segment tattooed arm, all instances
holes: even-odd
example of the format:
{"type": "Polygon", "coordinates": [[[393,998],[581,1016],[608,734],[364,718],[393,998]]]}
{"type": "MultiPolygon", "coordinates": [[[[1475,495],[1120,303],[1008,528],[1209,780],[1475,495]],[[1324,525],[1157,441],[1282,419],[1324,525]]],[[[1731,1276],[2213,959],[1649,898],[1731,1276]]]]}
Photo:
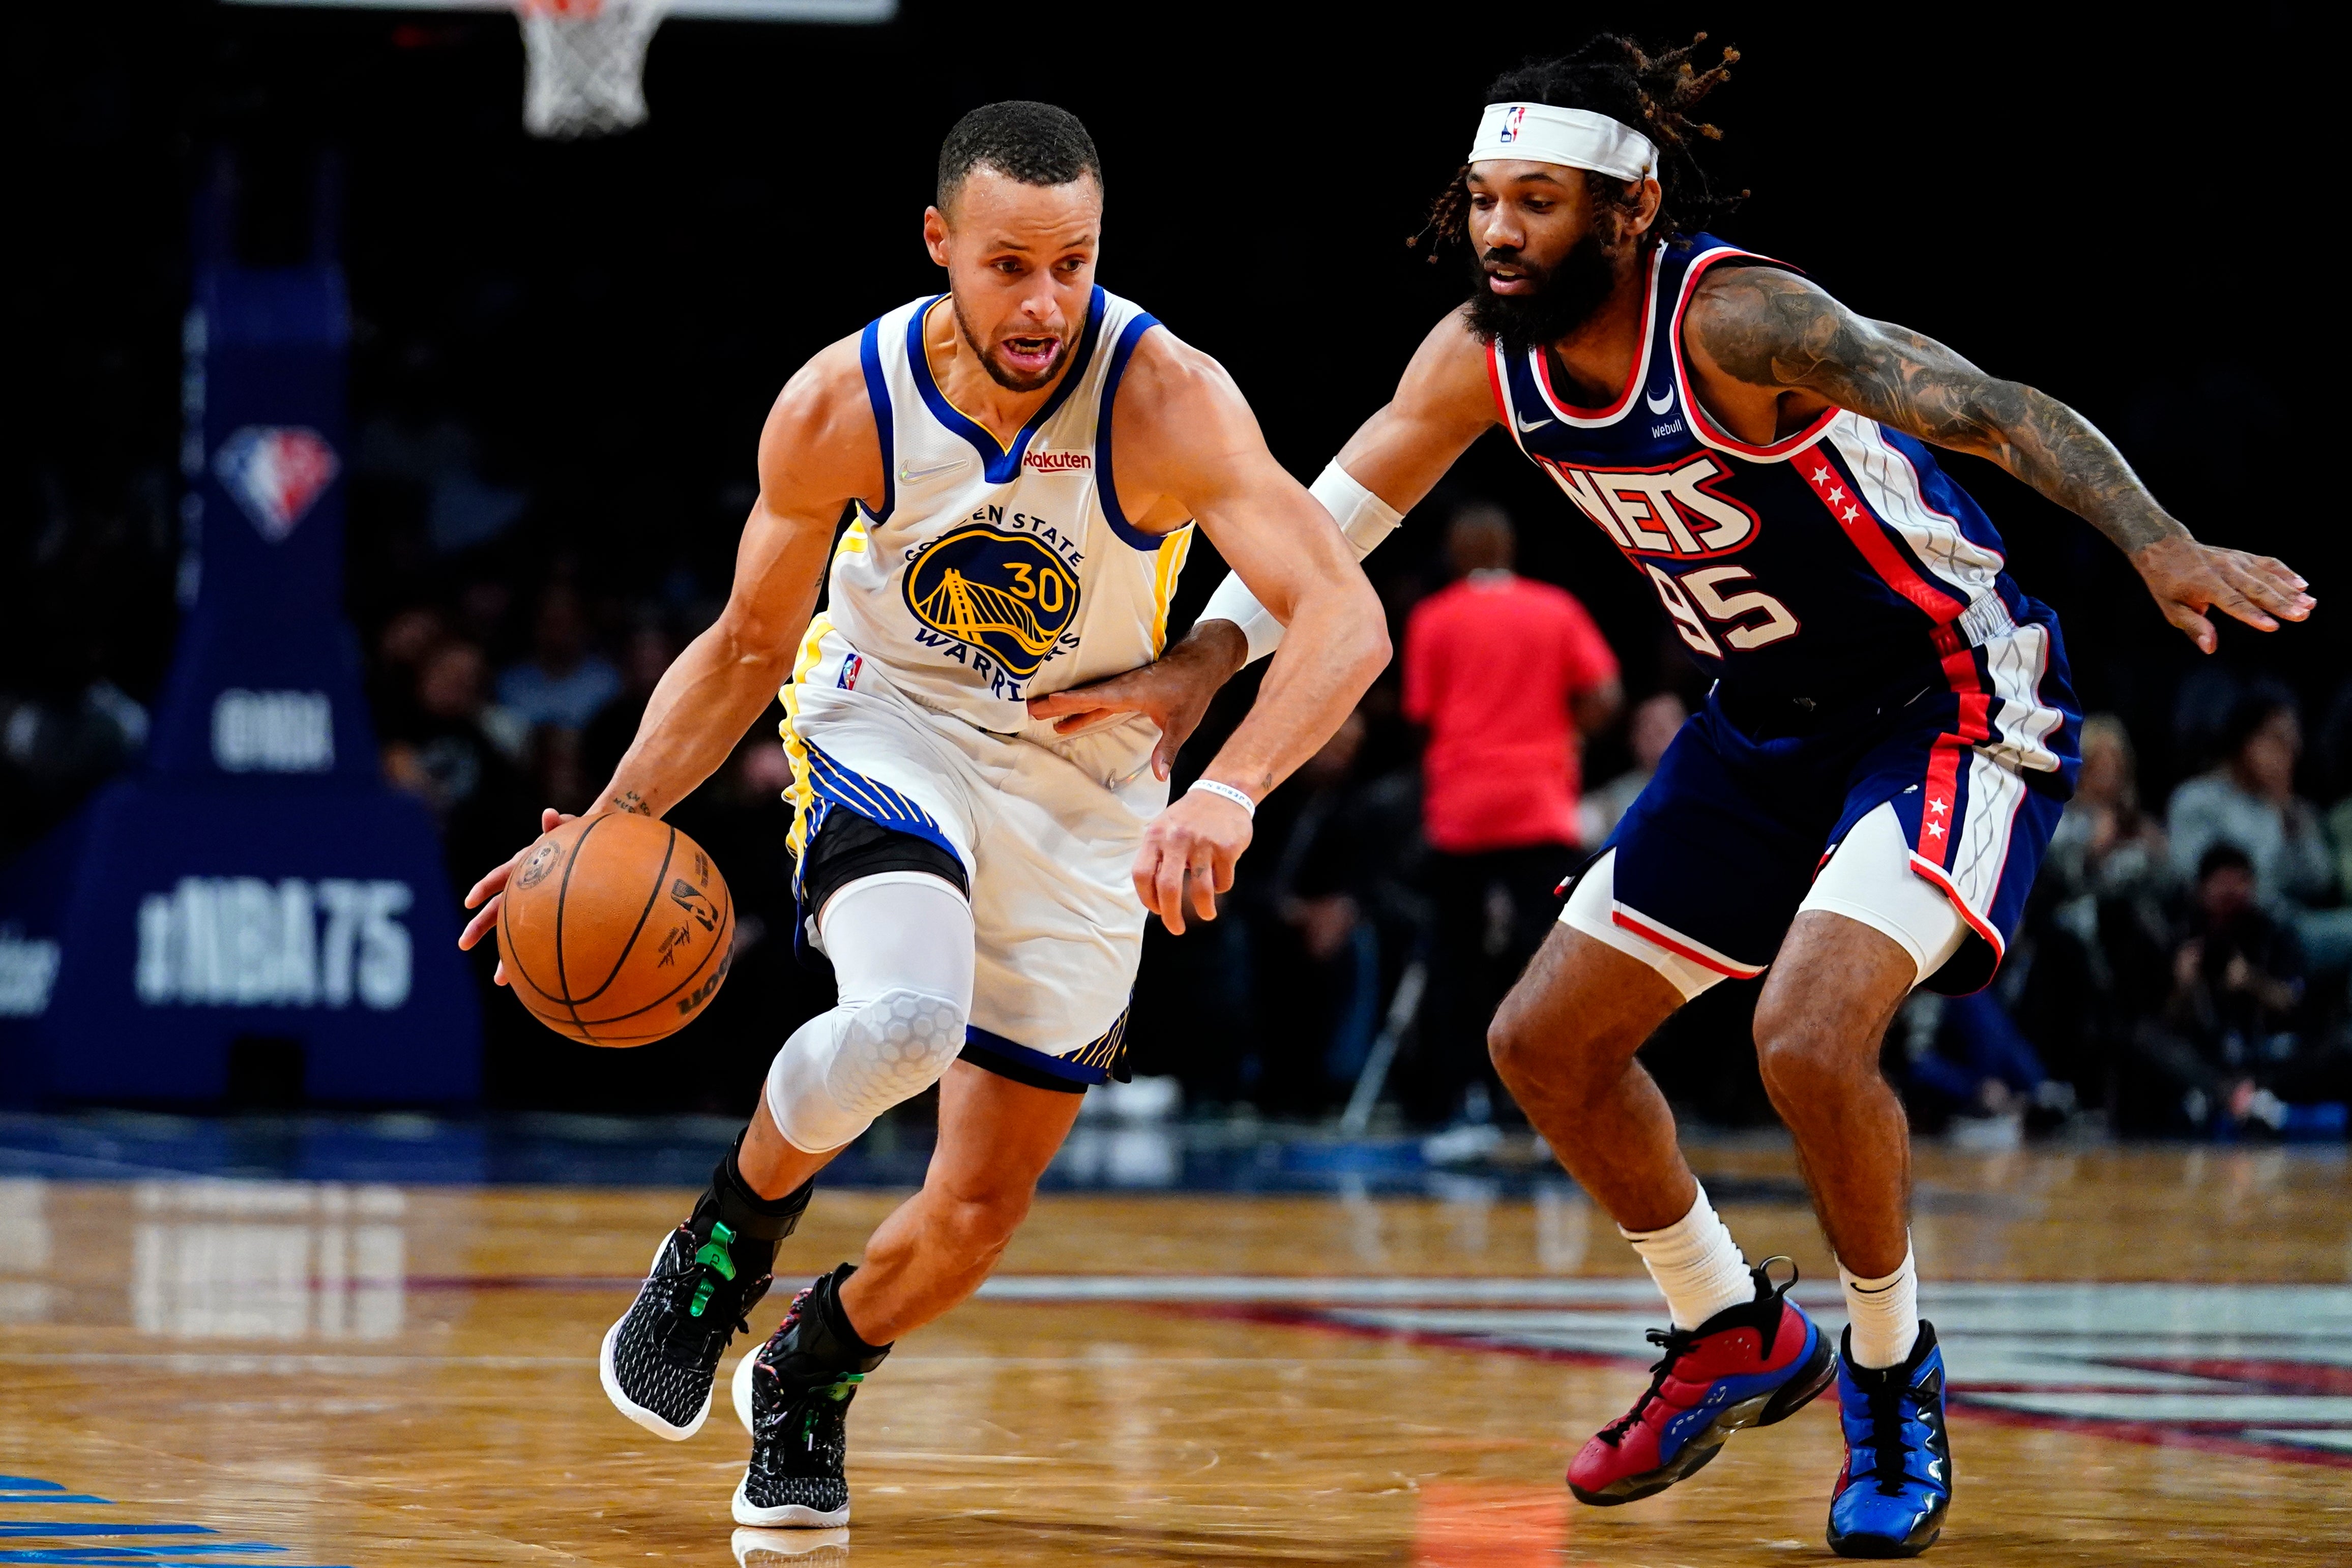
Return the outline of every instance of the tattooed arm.
{"type": "Polygon", "coordinates": [[[1710,412],[1734,432],[1769,440],[1832,406],[1846,408],[1935,444],[1986,457],[2101,531],[2129,557],[2168,621],[2210,653],[2217,636],[2205,612],[2214,608],[2262,631],[2276,630],[2278,619],[2302,621],[2315,606],[2304,579],[2274,559],[2201,545],[2158,503],[2107,438],[2074,410],[2033,388],[1991,376],[1940,343],[1898,326],[1860,318],[1810,281],[1776,267],[1715,268],[1702,280],[1685,320],[1685,344],[1710,412]]]}

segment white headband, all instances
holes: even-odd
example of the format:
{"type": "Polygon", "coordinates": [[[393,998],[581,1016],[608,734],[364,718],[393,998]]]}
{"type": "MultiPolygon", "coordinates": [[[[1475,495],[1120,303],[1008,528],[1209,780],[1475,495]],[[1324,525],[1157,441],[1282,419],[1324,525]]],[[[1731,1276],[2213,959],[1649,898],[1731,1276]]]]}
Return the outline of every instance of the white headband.
{"type": "Polygon", "coordinates": [[[1517,102],[1486,105],[1467,162],[1493,159],[1520,159],[1588,170],[1627,181],[1656,179],[1657,149],[1647,138],[1616,120],[1598,113],[1537,103],[1517,102]]]}

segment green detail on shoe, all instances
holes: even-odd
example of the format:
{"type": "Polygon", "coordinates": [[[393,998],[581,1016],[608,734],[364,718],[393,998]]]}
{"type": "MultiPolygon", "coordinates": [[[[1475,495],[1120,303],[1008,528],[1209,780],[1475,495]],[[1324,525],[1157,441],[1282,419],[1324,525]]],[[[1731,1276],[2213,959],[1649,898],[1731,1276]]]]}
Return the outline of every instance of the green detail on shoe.
{"type": "MultiPolygon", "coordinates": [[[[841,1376],[831,1384],[812,1391],[835,1402],[844,1402],[852,1397],[857,1385],[864,1381],[864,1374],[848,1374],[841,1376]]],[[[812,1401],[803,1412],[802,1436],[805,1444],[812,1443],[814,1431],[822,1413],[820,1406],[812,1401]]]]}
{"type": "MultiPolygon", "coordinates": [[[[694,1261],[730,1281],[736,1278],[736,1267],[728,1249],[736,1235],[724,1222],[714,1222],[710,1238],[696,1253],[694,1261]]],[[[689,1308],[689,1315],[696,1318],[702,1316],[715,1290],[715,1281],[707,1275],[698,1285],[689,1308]]]]}

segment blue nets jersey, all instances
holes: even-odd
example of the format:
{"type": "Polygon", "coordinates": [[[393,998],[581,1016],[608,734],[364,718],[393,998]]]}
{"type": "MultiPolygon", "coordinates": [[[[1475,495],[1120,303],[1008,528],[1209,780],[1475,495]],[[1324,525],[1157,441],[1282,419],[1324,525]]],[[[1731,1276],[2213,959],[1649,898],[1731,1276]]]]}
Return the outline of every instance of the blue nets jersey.
{"type": "Polygon", "coordinates": [[[1695,287],[1710,266],[1765,260],[1704,235],[1655,247],[1651,259],[1644,337],[1631,379],[1610,408],[1580,408],[1555,391],[1545,348],[1517,355],[1493,345],[1488,361],[1503,423],[1519,446],[1651,582],[1689,653],[1711,673],[1762,693],[1827,699],[1871,689],[1943,659],[1953,633],[1974,644],[2053,618],[2006,576],[2001,541],[1988,517],[1917,440],[1850,411],[1831,409],[1804,429],[1761,447],[1720,429],[1692,395],[1680,330],[1695,287]]]}
{"type": "Polygon", "coordinates": [[[1717,425],[1693,395],[1680,330],[1695,287],[1709,267],[1727,262],[1779,265],[1705,235],[1657,246],[1651,257],[1643,340],[1630,379],[1611,407],[1580,408],[1558,392],[1544,346],[1519,354],[1492,344],[1488,366],[1501,421],[1515,441],[1650,583],[1690,656],[1733,688],[1840,707],[1916,681],[1957,696],[1958,740],[2032,775],[2072,771],[2073,726],[2054,615],[2007,575],[2002,544],[1990,519],[1916,439],[1849,410],[1831,408],[1805,428],[1763,446],[1746,443],[1717,425]]]}

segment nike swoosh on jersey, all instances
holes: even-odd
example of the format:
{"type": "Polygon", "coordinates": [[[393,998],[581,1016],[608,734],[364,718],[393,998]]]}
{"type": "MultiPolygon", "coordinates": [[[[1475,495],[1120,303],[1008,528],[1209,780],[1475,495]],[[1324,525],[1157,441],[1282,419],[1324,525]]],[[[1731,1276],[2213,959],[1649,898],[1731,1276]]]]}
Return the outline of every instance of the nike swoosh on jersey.
{"type": "Polygon", "coordinates": [[[1645,398],[1649,410],[1655,414],[1664,414],[1673,406],[1675,396],[1674,391],[1670,388],[1663,398],[1645,398]]]}
{"type": "Polygon", "coordinates": [[[1514,412],[1514,420],[1520,433],[1530,433],[1547,426],[1555,422],[1549,418],[1531,423],[1524,420],[1514,412]]]}
{"type": "Polygon", "coordinates": [[[965,465],[965,459],[959,457],[923,468],[914,468],[903,464],[899,466],[898,476],[901,482],[912,482],[951,471],[965,465]]]}

